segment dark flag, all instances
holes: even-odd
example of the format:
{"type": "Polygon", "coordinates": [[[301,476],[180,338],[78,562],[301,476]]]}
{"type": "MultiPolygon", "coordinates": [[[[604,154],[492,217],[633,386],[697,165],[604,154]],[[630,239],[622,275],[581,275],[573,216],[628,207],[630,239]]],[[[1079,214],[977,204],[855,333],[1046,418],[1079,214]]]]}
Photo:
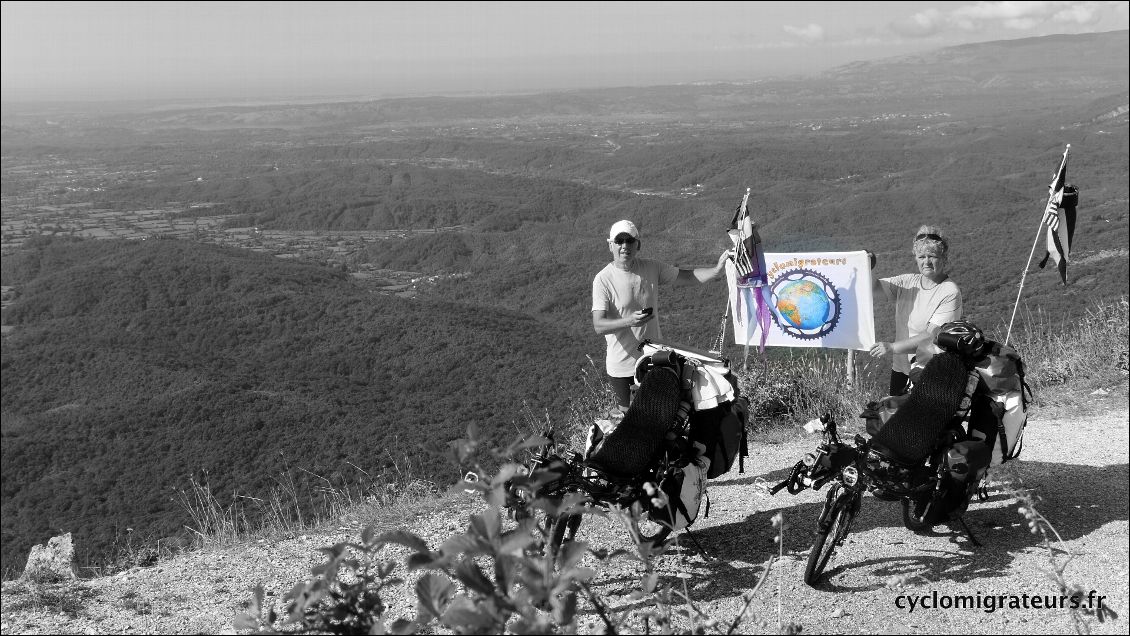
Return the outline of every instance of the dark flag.
{"type": "Polygon", "coordinates": [[[1054,173],[1049,189],[1049,195],[1038,230],[1022,274],[1016,300],[1005,338],[1004,344],[1008,344],[1031,261],[1035,253],[1041,230],[1046,233],[1047,253],[1038,266],[1044,268],[1050,258],[1054,260],[1064,285],[1067,285],[1067,266],[1075,227],[1078,192],[1075,187],[1066,183],[1067,161],[1071,145],[1067,144],[1058,170],[1054,173]]]}
{"type": "Polygon", "coordinates": [[[1051,185],[1049,200],[1044,212],[1043,222],[1047,227],[1047,252],[1039,264],[1039,268],[1044,268],[1050,258],[1055,262],[1063,284],[1067,285],[1067,267],[1076,221],[1076,211],[1078,200],[1078,189],[1066,182],[1067,157],[1066,151],[1060,168],[1051,185]]]}
{"type": "MultiPolygon", "coordinates": [[[[735,316],[737,323],[745,324],[748,318],[756,321],[761,327],[761,338],[759,352],[764,353],[765,344],[772,317],[769,308],[767,296],[768,290],[767,271],[763,246],[756,224],[748,214],[748,204],[751,191],[749,187],[731,222],[728,232],[735,246],[734,262],[736,270],[736,280],[738,299],[735,316]],[[743,290],[748,291],[747,300],[743,309],[742,302],[743,290]]],[[[746,348],[748,356],[748,342],[746,348]]]]}
{"type": "Polygon", "coordinates": [[[758,232],[757,227],[748,214],[748,202],[751,190],[747,187],[747,191],[732,220],[729,229],[738,236],[735,242],[736,251],[734,260],[739,281],[744,284],[754,284],[759,281],[765,283],[765,262],[761,239],[758,232]]]}

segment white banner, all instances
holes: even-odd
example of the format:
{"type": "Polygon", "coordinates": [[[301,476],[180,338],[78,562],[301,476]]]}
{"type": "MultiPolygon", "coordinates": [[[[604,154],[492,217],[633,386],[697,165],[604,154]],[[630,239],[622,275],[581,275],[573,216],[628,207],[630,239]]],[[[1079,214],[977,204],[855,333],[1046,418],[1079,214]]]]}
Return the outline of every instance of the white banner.
{"type": "Polygon", "coordinates": [[[814,347],[867,350],[875,343],[871,273],[869,258],[865,251],[852,252],[765,253],[768,285],[760,289],[737,285],[735,267],[731,261],[726,267],[736,344],[757,347],[761,342],[761,330],[757,320],[757,306],[754,294],[760,292],[772,315],[765,346],[814,347]]]}

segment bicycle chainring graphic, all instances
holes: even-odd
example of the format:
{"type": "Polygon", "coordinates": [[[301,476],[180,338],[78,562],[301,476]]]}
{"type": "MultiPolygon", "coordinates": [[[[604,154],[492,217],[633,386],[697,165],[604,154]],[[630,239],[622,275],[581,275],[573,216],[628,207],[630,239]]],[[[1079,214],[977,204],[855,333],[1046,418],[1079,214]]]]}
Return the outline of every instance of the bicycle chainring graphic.
{"type": "Polygon", "coordinates": [[[794,338],[802,340],[812,340],[821,338],[834,331],[841,316],[841,298],[835,286],[826,276],[810,269],[800,268],[786,271],[773,281],[770,288],[770,298],[773,309],[771,313],[774,321],[783,332],[794,338]],[[819,327],[808,329],[801,328],[793,325],[780,316],[779,303],[779,293],[788,284],[800,281],[808,281],[819,287],[823,292],[828,301],[831,308],[830,316],[826,316],[819,327]]]}

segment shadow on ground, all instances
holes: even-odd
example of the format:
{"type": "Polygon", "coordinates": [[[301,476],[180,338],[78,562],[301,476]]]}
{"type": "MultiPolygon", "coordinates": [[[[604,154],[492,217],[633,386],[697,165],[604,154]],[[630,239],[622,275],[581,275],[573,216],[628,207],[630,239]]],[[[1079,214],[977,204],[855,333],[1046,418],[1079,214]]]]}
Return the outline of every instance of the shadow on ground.
{"type": "MultiPolygon", "coordinates": [[[[1041,538],[1030,532],[1013,495],[997,482],[987,502],[972,502],[964,520],[982,545],[976,548],[958,523],[938,525],[932,535],[920,536],[902,527],[901,504],[866,497],[852,526],[849,543],[872,528],[887,527],[898,529],[897,539],[883,544],[845,546],[823,578],[822,588],[829,591],[858,592],[884,587],[888,578],[928,573],[930,577],[963,583],[1005,575],[1016,555],[1041,545],[1041,538]],[[837,576],[852,571],[865,575],[860,585],[848,585],[852,577],[837,576]],[[857,558],[861,548],[867,552],[867,558],[857,558]],[[948,542],[938,543],[939,537],[948,537],[948,542]]],[[[738,522],[694,529],[694,536],[713,559],[701,564],[706,587],[698,587],[698,597],[707,600],[737,595],[754,587],[762,568],[751,565],[765,560],[776,548],[771,520],[779,511],[785,517],[784,555],[806,561],[823,501],[798,504],[784,491],[768,500],[774,505],[738,522]],[[746,567],[735,567],[734,562],[752,564],[746,567]]],[[[1013,485],[1031,490],[1036,496],[1036,507],[1052,524],[1066,542],[1082,538],[1109,523],[1130,519],[1130,465],[1100,466],[1019,461],[998,470],[1000,478],[1011,473],[1013,485]],[[1103,488],[1076,489],[1074,484],[1104,484],[1103,488]]],[[[787,468],[726,484],[778,483],[789,474],[787,468]]],[[[693,550],[693,542],[684,540],[679,550],[693,550]]]]}

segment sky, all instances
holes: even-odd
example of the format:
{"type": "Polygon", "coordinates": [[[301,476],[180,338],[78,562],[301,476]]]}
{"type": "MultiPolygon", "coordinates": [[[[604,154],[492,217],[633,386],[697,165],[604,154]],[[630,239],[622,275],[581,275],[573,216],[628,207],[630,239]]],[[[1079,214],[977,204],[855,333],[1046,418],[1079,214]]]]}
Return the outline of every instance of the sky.
{"type": "Polygon", "coordinates": [[[722,81],[746,81],[825,70],[845,63],[919,52],[965,43],[1069,33],[1099,32],[1128,29],[1128,2],[222,2],[3,2],[0,6],[3,102],[198,99],[250,100],[331,97],[387,97],[409,95],[514,93],[584,88],[722,81]]]}

